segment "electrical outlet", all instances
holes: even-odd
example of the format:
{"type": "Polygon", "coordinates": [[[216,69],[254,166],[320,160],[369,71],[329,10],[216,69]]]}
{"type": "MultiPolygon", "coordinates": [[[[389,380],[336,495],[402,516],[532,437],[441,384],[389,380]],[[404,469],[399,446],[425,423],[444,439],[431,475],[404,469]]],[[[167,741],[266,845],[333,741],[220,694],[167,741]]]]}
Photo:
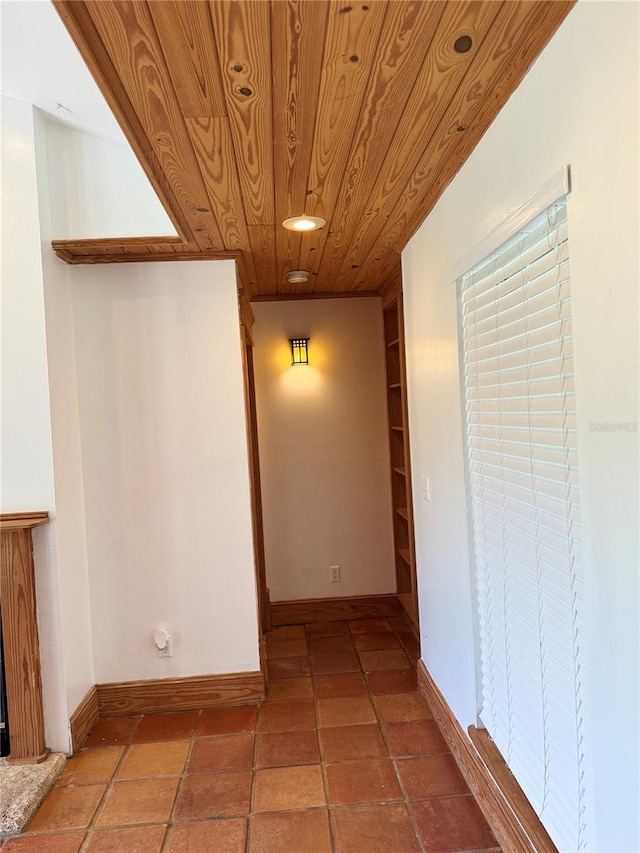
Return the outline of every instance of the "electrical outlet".
{"type": "Polygon", "coordinates": [[[162,658],[172,657],[173,653],[172,646],[172,639],[171,635],[167,635],[165,646],[162,648],[157,649],[158,656],[162,658]]]}
{"type": "Polygon", "coordinates": [[[157,655],[164,658],[171,657],[173,653],[172,648],[172,637],[164,629],[158,629],[154,634],[154,643],[157,651],[157,655]]]}
{"type": "Polygon", "coordinates": [[[330,566],[330,583],[336,583],[341,581],[341,574],[340,565],[330,566]]]}

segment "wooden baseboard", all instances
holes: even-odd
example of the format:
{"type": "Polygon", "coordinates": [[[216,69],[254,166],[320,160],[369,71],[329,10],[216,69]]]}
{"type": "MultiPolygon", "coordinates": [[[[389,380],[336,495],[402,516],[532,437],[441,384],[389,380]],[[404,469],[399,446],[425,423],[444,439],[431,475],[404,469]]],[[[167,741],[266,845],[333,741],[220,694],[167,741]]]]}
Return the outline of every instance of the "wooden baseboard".
{"type": "Polygon", "coordinates": [[[96,685],[100,717],[113,717],[155,712],[185,710],[258,703],[265,697],[265,684],[263,672],[253,672],[218,675],[211,675],[101,684],[96,685]]]}
{"type": "Polygon", "coordinates": [[[72,749],[74,754],[81,748],[88,734],[99,718],[98,696],[95,684],[90,689],[72,714],[69,721],[70,725],[72,749]]]}
{"type": "Polygon", "coordinates": [[[516,781],[505,766],[499,769],[501,759],[496,749],[493,758],[487,738],[482,738],[482,754],[463,730],[421,659],[418,663],[418,681],[420,690],[478,804],[491,827],[502,849],[511,853],[557,853],[557,849],[549,837],[516,781]],[[510,778],[508,784],[506,773],[510,778]]]}
{"type": "Polygon", "coordinates": [[[378,595],[338,598],[329,598],[271,602],[270,609],[272,627],[301,624],[313,621],[341,621],[364,618],[384,618],[401,615],[404,611],[395,594],[378,595]]]}

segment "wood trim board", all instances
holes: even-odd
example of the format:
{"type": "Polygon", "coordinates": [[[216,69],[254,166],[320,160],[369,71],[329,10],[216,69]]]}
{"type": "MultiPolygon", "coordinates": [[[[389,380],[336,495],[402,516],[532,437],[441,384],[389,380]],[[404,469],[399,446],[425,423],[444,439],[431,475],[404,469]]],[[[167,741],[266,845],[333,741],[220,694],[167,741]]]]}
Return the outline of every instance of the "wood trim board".
{"type": "Polygon", "coordinates": [[[477,739],[474,733],[473,739],[466,734],[421,659],[418,663],[418,686],[435,720],[479,806],[503,850],[513,853],[558,853],[556,848],[515,780],[494,747],[492,756],[483,737],[482,754],[473,743],[477,739]],[[496,772],[499,758],[503,766],[496,772]],[[505,772],[509,775],[510,780],[507,785],[505,772]]]}
{"type": "Polygon", "coordinates": [[[167,711],[190,710],[233,705],[256,704],[263,700],[265,695],[265,682],[263,673],[259,671],[242,673],[199,676],[110,683],[96,685],[99,717],[114,717],[167,711]]]}
{"type": "Polygon", "coordinates": [[[0,530],[4,531],[21,530],[31,529],[37,526],[47,523],[49,519],[49,512],[37,512],[7,513],[0,515],[0,530]]]}
{"type": "Polygon", "coordinates": [[[534,849],[540,853],[557,853],[557,849],[525,795],[512,774],[494,742],[486,730],[470,725],[468,732],[470,738],[482,760],[497,783],[502,793],[516,815],[532,844],[534,849]]]}
{"type": "Polygon", "coordinates": [[[48,521],[48,513],[23,513],[2,516],[3,529],[0,535],[0,600],[2,604],[2,628],[5,663],[5,682],[9,720],[10,763],[38,763],[45,760],[49,752],[45,745],[45,735],[40,653],[37,618],[35,577],[31,528],[48,521]]]}
{"type": "Polygon", "coordinates": [[[235,250],[194,250],[186,243],[179,239],[162,237],[158,238],[106,238],[67,240],[54,240],[51,244],[56,255],[67,264],[73,265],[177,261],[218,260],[238,260],[240,253],[235,250]]]}
{"type": "Polygon", "coordinates": [[[271,602],[271,627],[301,624],[313,621],[342,621],[365,618],[385,618],[401,615],[404,611],[395,594],[337,598],[326,598],[271,602]]]}
{"type": "Polygon", "coordinates": [[[380,298],[380,292],[371,290],[361,291],[327,291],[308,293],[298,293],[292,292],[285,294],[267,294],[254,296],[250,297],[252,302],[289,301],[326,299],[349,298],[380,298]]]}
{"type": "Polygon", "coordinates": [[[98,720],[99,716],[98,697],[96,686],[93,685],[75,710],[72,714],[69,721],[70,726],[72,749],[74,755],[81,748],[87,736],[98,720]]]}

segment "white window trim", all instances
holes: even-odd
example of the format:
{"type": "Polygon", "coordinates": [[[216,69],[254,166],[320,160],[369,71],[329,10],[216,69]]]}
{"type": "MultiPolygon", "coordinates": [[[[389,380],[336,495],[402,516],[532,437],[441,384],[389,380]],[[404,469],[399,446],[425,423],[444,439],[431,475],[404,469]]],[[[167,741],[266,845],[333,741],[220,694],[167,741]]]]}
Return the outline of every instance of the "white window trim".
{"type": "Polygon", "coordinates": [[[570,192],[570,166],[566,165],[559,170],[492,231],[454,264],[452,272],[452,280],[455,285],[460,277],[497,249],[531,220],[559,199],[570,192]]]}

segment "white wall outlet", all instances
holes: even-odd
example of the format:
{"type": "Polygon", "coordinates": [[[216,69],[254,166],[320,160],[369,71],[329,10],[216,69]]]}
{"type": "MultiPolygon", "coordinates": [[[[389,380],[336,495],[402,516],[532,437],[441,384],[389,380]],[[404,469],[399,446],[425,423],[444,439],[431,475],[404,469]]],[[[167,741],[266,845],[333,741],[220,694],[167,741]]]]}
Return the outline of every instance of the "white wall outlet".
{"type": "Polygon", "coordinates": [[[339,565],[334,566],[330,566],[330,582],[333,583],[341,582],[341,570],[339,565]]]}
{"type": "Polygon", "coordinates": [[[162,629],[158,629],[154,634],[154,642],[158,656],[164,658],[173,656],[172,643],[172,636],[162,629]]]}
{"type": "Polygon", "coordinates": [[[173,656],[172,639],[172,635],[167,635],[167,641],[165,647],[162,649],[158,649],[158,656],[164,658],[171,657],[173,656]]]}

